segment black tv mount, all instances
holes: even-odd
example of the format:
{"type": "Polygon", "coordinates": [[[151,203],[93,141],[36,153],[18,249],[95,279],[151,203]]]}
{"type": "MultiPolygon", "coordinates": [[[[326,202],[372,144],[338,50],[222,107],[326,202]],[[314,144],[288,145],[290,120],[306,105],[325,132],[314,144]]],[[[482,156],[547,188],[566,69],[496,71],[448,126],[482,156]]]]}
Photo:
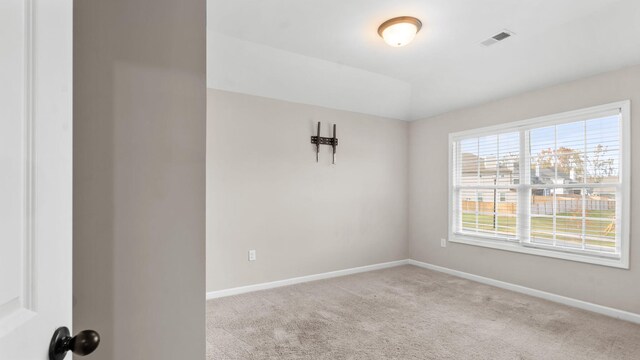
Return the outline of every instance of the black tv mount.
{"type": "Polygon", "coordinates": [[[317,127],[317,136],[311,136],[311,143],[316,145],[316,161],[319,162],[319,157],[320,145],[330,145],[333,149],[333,153],[332,164],[336,164],[336,150],[338,143],[336,128],[336,124],[333,124],[333,137],[321,137],[320,134],[321,124],[322,123],[318,122],[317,127]]]}

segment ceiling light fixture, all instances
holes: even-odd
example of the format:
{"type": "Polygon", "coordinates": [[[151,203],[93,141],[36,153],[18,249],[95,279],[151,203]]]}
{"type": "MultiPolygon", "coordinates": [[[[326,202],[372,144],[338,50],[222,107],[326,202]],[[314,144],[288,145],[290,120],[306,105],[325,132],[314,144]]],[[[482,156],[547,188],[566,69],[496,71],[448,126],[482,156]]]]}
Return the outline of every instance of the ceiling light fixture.
{"type": "Polygon", "coordinates": [[[422,27],[422,22],[415,17],[403,16],[399,17],[393,18],[382,23],[378,29],[378,33],[388,45],[395,47],[405,46],[413,40],[422,27]]]}

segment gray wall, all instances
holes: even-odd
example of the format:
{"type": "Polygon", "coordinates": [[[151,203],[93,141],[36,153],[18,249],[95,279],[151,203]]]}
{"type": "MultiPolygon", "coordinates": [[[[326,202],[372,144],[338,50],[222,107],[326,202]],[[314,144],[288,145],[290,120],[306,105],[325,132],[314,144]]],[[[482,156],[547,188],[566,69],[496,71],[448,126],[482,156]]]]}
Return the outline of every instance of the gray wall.
{"type": "MultiPolygon", "coordinates": [[[[562,112],[627,99],[632,100],[632,139],[640,139],[640,110],[633,106],[640,103],[640,66],[638,66],[512,97],[484,105],[453,112],[411,123],[410,131],[410,254],[413,259],[496,279],[619,309],[640,313],[640,268],[637,263],[640,258],[640,246],[634,243],[640,230],[640,222],[634,220],[631,225],[631,269],[626,270],[491,249],[461,244],[449,243],[447,248],[440,248],[440,238],[447,238],[448,176],[448,133],[453,132],[562,112]]],[[[634,190],[640,186],[640,161],[632,160],[631,219],[639,219],[635,211],[640,205],[640,192],[634,190]]],[[[640,147],[632,143],[632,159],[640,159],[640,147]]]]}
{"type": "Polygon", "coordinates": [[[408,258],[408,123],[396,120],[209,89],[208,93],[207,180],[207,290],[211,291],[408,258]],[[322,146],[320,163],[316,163],[314,146],[309,141],[318,120],[322,122],[322,136],[331,136],[330,125],[337,123],[339,140],[337,166],[330,163],[331,151],[329,146],[322,146]],[[257,262],[246,261],[248,249],[257,249],[257,262]]]}
{"type": "Polygon", "coordinates": [[[206,122],[205,47],[205,0],[80,0],[74,6],[74,269],[74,327],[76,331],[92,327],[101,333],[102,343],[91,359],[98,360],[123,359],[205,359],[205,126],[206,122]]]}

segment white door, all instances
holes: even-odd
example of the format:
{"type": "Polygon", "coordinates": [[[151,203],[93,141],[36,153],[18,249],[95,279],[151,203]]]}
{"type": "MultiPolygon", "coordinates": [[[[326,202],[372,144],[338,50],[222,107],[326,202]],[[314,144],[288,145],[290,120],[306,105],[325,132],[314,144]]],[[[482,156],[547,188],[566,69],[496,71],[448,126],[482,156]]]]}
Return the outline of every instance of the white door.
{"type": "Polygon", "coordinates": [[[48,360],[49,343],[55,329],[61,326],[71,327],[72,313],[72,0],[0,0],[0,360],[48,360]]]}

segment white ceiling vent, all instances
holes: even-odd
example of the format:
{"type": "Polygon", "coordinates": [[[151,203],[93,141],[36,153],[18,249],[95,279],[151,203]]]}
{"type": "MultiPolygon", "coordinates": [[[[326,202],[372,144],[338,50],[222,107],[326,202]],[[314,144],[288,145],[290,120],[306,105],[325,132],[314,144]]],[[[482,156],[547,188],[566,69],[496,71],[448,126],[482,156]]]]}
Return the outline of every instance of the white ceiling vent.
{"type": "Polygon", "coordinates": [[[516,34],[508,30],[505,30],[481,42],[481,44],[488,47],[494,44],[502,41],[516,34]]]}

